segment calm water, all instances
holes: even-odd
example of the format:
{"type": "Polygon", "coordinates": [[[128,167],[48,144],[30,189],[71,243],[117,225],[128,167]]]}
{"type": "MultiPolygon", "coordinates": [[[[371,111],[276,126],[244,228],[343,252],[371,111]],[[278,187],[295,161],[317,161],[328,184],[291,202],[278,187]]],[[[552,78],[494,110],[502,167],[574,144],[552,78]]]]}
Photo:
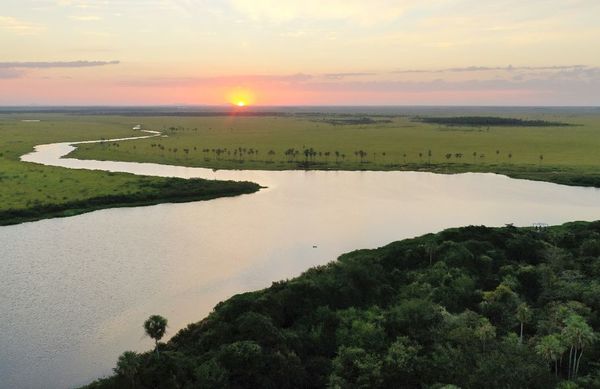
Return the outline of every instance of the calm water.
{"type": "Polygon", "coordinates": [[[103,210],[74,217],[48,220],[0,228],[0,387],[61,388],[79,385],[110,372],[119,354],[125,350],[148,350],[153,343],[143,336],[142,323],[151,314],[159,313],[169,319],[169,335],[206,315],[216,303],[236,293],[269,286],[272,281],[295,276],[311,266],[329,262],[342,253],[360,248],[373,248],[401,239],[460,225],[479,224],[498,226],[507,223],[529,225],[535,222],[560,223],[568,221],[600,219],[600,190],[512,179],[492,174],[442,175],[406,172],[310,172],[218,171],[151,164],[124,163],[57,159],[72,148],[67,144],[39,146],[36,153],[25,156],[24,160],[76,168],[98,169],[168,176],[251,180],[269,187],[255,194],[201,202],[103,210]]]}

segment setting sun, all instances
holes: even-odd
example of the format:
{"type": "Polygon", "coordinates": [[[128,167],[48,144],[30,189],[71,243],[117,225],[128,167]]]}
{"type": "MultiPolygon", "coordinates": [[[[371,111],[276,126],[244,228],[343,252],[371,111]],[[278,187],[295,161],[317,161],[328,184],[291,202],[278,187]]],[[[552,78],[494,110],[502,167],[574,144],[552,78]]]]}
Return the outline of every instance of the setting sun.
{"type": "Polygon", "coordinates": [[[255,102],[255,96],[253,92],[248,89],[244,88],[237,88],[230,91],[227,95],[227,100],[232,104],[238,107],[245,107],[251,105],[255,102]]]}

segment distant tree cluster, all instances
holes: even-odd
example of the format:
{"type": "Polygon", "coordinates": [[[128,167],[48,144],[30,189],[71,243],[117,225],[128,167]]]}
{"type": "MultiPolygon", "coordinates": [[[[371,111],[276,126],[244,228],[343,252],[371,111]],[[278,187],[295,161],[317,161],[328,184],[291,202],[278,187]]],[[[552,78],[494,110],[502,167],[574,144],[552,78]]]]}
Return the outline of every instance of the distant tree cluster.
{"type": "Polygon", "coordinates": [[[553,122],[541,120],[529,120],[514,118],[495,117],[487,116],[458,116],[454,117],[418,117],[417,120],[426,123],[438,124],[452,126],[476,126],[478,127],[493,126],[524,127],[545,127],[570,126],[570,124],[559,122],[553,122]]]}
{"type": "Polygon", "coordinates": [[[91,384],[89,388],[398,388],[599,388],[600,378],[600,222],[568,224],[560,227],[529,229],[510,226],[503,228],[467,227],[397,242],[376,250],[360,250],[341,256],[337,262],[312,269],[295,279],[276,283],[262,291],[241,294],[219,304],[207,318],[182,330],[167,343],[156,343],[161,357],[153,352],[138,354],[126,352],[119,360],[115,376],[91,384]]]}
{"type": "Polygon", "coordinates": [[[375,119],[368,117],[352,117],[350,118],[334,118],[323,120],[326,123],[333,125],[363,125],[382,124],[386,124],[393,123],[393,121],[389,119],[375,119]]]}

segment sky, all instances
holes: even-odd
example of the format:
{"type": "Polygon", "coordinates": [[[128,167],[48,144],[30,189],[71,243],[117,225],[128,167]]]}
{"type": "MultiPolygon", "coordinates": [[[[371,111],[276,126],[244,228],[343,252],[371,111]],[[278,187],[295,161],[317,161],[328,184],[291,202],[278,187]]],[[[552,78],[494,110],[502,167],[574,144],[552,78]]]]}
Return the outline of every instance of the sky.
{"type": "Polygon", "coordinates": [[[215,105],[243,103],[263,105],[600,105],[600,1],[592,0],[211,0],[0,0],[0,105],[215,105]]]}

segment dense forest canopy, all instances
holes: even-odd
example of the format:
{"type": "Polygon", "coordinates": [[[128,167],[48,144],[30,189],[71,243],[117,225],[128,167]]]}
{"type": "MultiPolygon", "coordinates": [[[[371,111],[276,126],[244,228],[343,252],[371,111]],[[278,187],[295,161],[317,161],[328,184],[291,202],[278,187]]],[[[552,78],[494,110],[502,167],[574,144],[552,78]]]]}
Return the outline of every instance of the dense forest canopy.
{"type": "Polygon", "coordinates": [[[311,269],[296,279],[274,283],[269,289],[237,295],[217,305],[209,316],[179,332],[167,343],[159,345],[160,356],[151,351],[141,354],[126,352],[119,359],[114,376],[91,384],[90,388],[134,387],[139,388],[391,388],[395,387],[418,388],[600,388],[600,342],[597,335],[600,329],[600,222],[568,224],[545,229],[468,227],[448,230],[394,243],[375,250],[361,250],[342,255],[335,263],[311,269]]]}

